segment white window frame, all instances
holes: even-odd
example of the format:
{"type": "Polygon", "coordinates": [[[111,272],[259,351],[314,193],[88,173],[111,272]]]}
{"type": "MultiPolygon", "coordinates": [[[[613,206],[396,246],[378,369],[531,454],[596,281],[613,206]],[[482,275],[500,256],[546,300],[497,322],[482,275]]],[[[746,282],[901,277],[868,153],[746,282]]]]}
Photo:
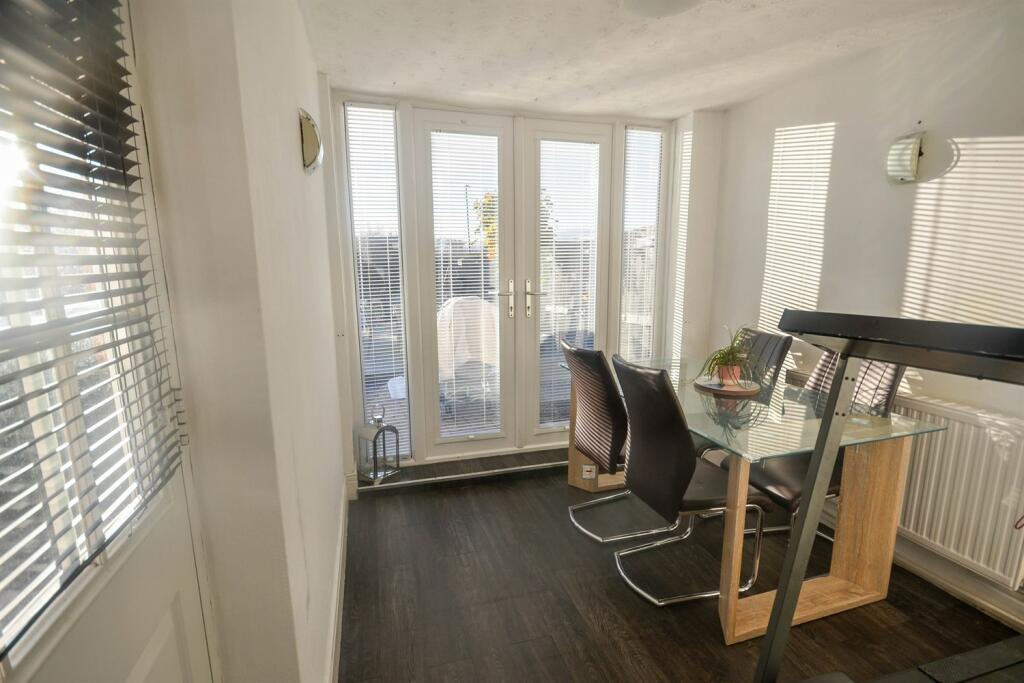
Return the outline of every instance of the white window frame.
{"type": "MultiPolygon", "coordinates": [[[[610,149],[609,218],[606,271],[599,274],[599,305],[606,321],[594,336],[609,356],[618,351],[624,176],[625,127],[659,130],[663,133],[662,180],[658,237],[660,246],[669,244],[669,222],[675,166],[674,122],[654,119],[564,115],[469,107],[395,97],[379,97],[332,88],[331,95],[335,151],[335,172],[339,222],[338,252],[330,255],[344,280],[340,283],[346,320],[338,321],[345,334],[358,343],[347,344],[347,365],[352,381],[352,430],[361,423],[364,412],[355,284],[351,271],[354,263],[344,112],[345,103],[394,107],[396,114],[402,272],[402,287],[411,292],[433,275],[422,252],[433,253],[431,235],[427,235],[421,188],[430,186],[424,182],[417,159],[418,141],[417,111],[427,110],[455,116],[459,114],[512,117],[515,123],[514,146],[515,235],[517,256],[525,210],[521,204],[523,175],[521,143],[523,120],[550,121],[551,125],[597,123],[613,125],[610,149]]],[[[472,443],[483,439],[446,439],[443,449],[436,448],[437,439],[429,420],[429,412],[434,409],[429,394],[436,381],[428,381],[426,365],[420,361],[431,348],[421,342],[422,321],[431,321],[423,307],[403,297],[406,334],[407,384],[410,403],[410,465],[567,446],[566,429],[539,429],[551,438],[527,445],[502,444],[495,447],[474,448],[472,443]]],[[[659,247],[653,357],[663,356],[667,348],[663,329],[666,295],[665,248],[659,247]]],[[[523,396],[517,396],[517,430],[523,419],[523,396]]],[[[517,345],[522,341],[517,328],[517,345]]]]}

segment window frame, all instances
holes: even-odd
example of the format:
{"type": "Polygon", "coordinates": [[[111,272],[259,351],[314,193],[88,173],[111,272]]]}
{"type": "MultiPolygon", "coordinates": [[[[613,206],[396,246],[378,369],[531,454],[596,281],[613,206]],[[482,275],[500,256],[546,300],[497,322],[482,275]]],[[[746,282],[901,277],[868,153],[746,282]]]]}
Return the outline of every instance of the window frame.
{"type": "MultiPolygon", "coordinates": [[[[337,284],[343,299],[344,318],[338,325],[354,343],[347,343],[339,353],[352,378],[350,396],[344,397],[353,407],[350,437],[353,449],[357,448],[354,431],[361,423],[365,408],[362,396],[357,299],[354,276],[347,272],[354,262],[347,138],[344,114],[346,104],[390,107],[395,109],[402,268],[402,286],[409,292],[433,273],[425,273],[419,248],[431,240],[423,232],[427,224],[421,213],[423,178],[416,156],[422,143],[417,126],[417,112],[511,117],[514,122],[514,221],[517,231],[521,225],[522,125],[523,119],[570,123],[600,123],[613,125],[611,152],[609,236],[604,313],[607,317],[600,330],[608,356],[618,351],[624,176],[625,126],[662,131],[663,140],[658,239],[660,244],[667,244],[670,205],[674,207],[672,184],[675,161],[675,121],[632,117],[563,115],[549,112],[515,111],[499,108],[473,107],[394,96],[382,96],[330,88],[331,124],[335,133],[335,187],[338,209],[338,249],[331,256],[342,280],[337,284]]],[[[416,331],[422,330],[423,307],[403,296],[411,438],[408,464],[415,465],[495,454],[534,450],[541,447],[514,445],[484,452],[457,453],[458,445],[470,445],[476,440],[455,437],[452,450],[437,451],[427,416],[431,408],[427,396],[430,385],[422,362],[425,350],[416,331]]],[[[654,310],[653,358],[664,354],[666,348],[664,331],[666,292],[664,249],[659,249],[654,310]]],[[[565,445],[568,441],[543,445],[545,449],[565,445]]]]}

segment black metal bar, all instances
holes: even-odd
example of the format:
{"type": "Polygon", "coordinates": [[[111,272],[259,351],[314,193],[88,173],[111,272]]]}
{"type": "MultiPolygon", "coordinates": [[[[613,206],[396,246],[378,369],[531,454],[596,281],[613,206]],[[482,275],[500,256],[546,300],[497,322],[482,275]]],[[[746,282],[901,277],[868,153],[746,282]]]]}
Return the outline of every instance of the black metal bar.
{"type": "Polygon", "coordinates": [[[828,348],[853,357],[890,362],[906,366],[1024,385],[1024,329],[970,324],[819,312],[786,309],[780,321],[779,328],[815,345],[828,348]]]}
{"type": "Polygon", "coordinates": [[[759,658],[754,678],[755,683],[773,683],[777,678],[801,590],[823,507],[839,450],[842,435],[852,399],[861,360],[841,355],[837,362],[834,376],[842,381],[833,380],[804,485],[804,491],[791,535],[766,633],[761,643],[759,658]]]}

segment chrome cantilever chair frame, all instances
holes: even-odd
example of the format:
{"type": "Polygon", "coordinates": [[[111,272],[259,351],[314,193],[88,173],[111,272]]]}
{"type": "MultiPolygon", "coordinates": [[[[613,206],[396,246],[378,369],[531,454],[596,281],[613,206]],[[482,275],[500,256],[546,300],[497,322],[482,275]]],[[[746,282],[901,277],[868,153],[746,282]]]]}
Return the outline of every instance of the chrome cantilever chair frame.
{"type": "MultiPolygon", "coordinates": [[[[727,508],[720,507],[679,514],[675,526],[680,524],[684,515],[690,518],[686,529],[682,534],[668,537],[614,552],[616,565],[619,574],[629,587],[650,603],[659,607],[701,599],[714,598],[720,595],[720,590],[700,591],[662,598],[657,597],[643,588],[627,574],[621,558],[631,555],[658,549],[686,539],[692,534],[698,515],[723,514],[727,508]]],[[[742,593],[749,591],[757,580],[759,568],[764,530],[764,510],[757,504],[748,504],[745,509],[756,513],[756,524],[754,530],[746,530],[747,533],[754,532],[754,552],[750,577],[738,589],[742,593]]]]}
{"type": "Polygon", "coordinates": [[[611,495],[569,506],[569,514],[571,522],[582,534],[601,544],[650,536],[663,533],[669,533],[677,530],[682,522],[683,515],[679,516],[673,524],[663,527],[648,529],[605,536],[601,536],[586,528],[577,520],[575,513],[579,510],[597,506],[630,496],[631,492],[627,489],[611,495]]]}

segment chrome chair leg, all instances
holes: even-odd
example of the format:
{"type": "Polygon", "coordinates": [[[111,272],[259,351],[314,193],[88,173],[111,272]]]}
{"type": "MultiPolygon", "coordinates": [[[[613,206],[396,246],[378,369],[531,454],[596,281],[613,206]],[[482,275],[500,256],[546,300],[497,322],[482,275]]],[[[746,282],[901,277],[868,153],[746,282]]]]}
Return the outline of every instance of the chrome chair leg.
{"type": "MultiPolygon", "coordinates": [[[[686,530],[683,534],[620,550],[614,553],[617,569],[620,576],[632,589],[649,602],[660,607],[694,600],[717,597],[721,592],[717,590],[696,592],[664,598],[658,598],[641,587],[627,574],[623,565],[622,558],[630,555],[657,549],[685,539],[693,532],[697,515],[715,512],[724,512],[724,508],[714,508],[689,514],[689,523],[686,530]]],[[[739,589],[741,593],[749,591],[755,583],[758,576],[764,527],[764,510],[756,504],[748,504],[745,509],[756,512],[754,556],[750,575],[748,579],[739,589]]]]}
{"type": "Polygon", "coordinates": [[[624,540],[644,537],[663,533],[672,532],[678,529],[684,516],[680,514],[674,523],[668,526],[606,536],[601,536],[582,526],[576,517],[576,511],[608,503],[628,496],[632,494],[628,489],[611,495],[569,506],[569,516],[572,523],[580,532],[598,543],[609,543],[624,540]]]}

